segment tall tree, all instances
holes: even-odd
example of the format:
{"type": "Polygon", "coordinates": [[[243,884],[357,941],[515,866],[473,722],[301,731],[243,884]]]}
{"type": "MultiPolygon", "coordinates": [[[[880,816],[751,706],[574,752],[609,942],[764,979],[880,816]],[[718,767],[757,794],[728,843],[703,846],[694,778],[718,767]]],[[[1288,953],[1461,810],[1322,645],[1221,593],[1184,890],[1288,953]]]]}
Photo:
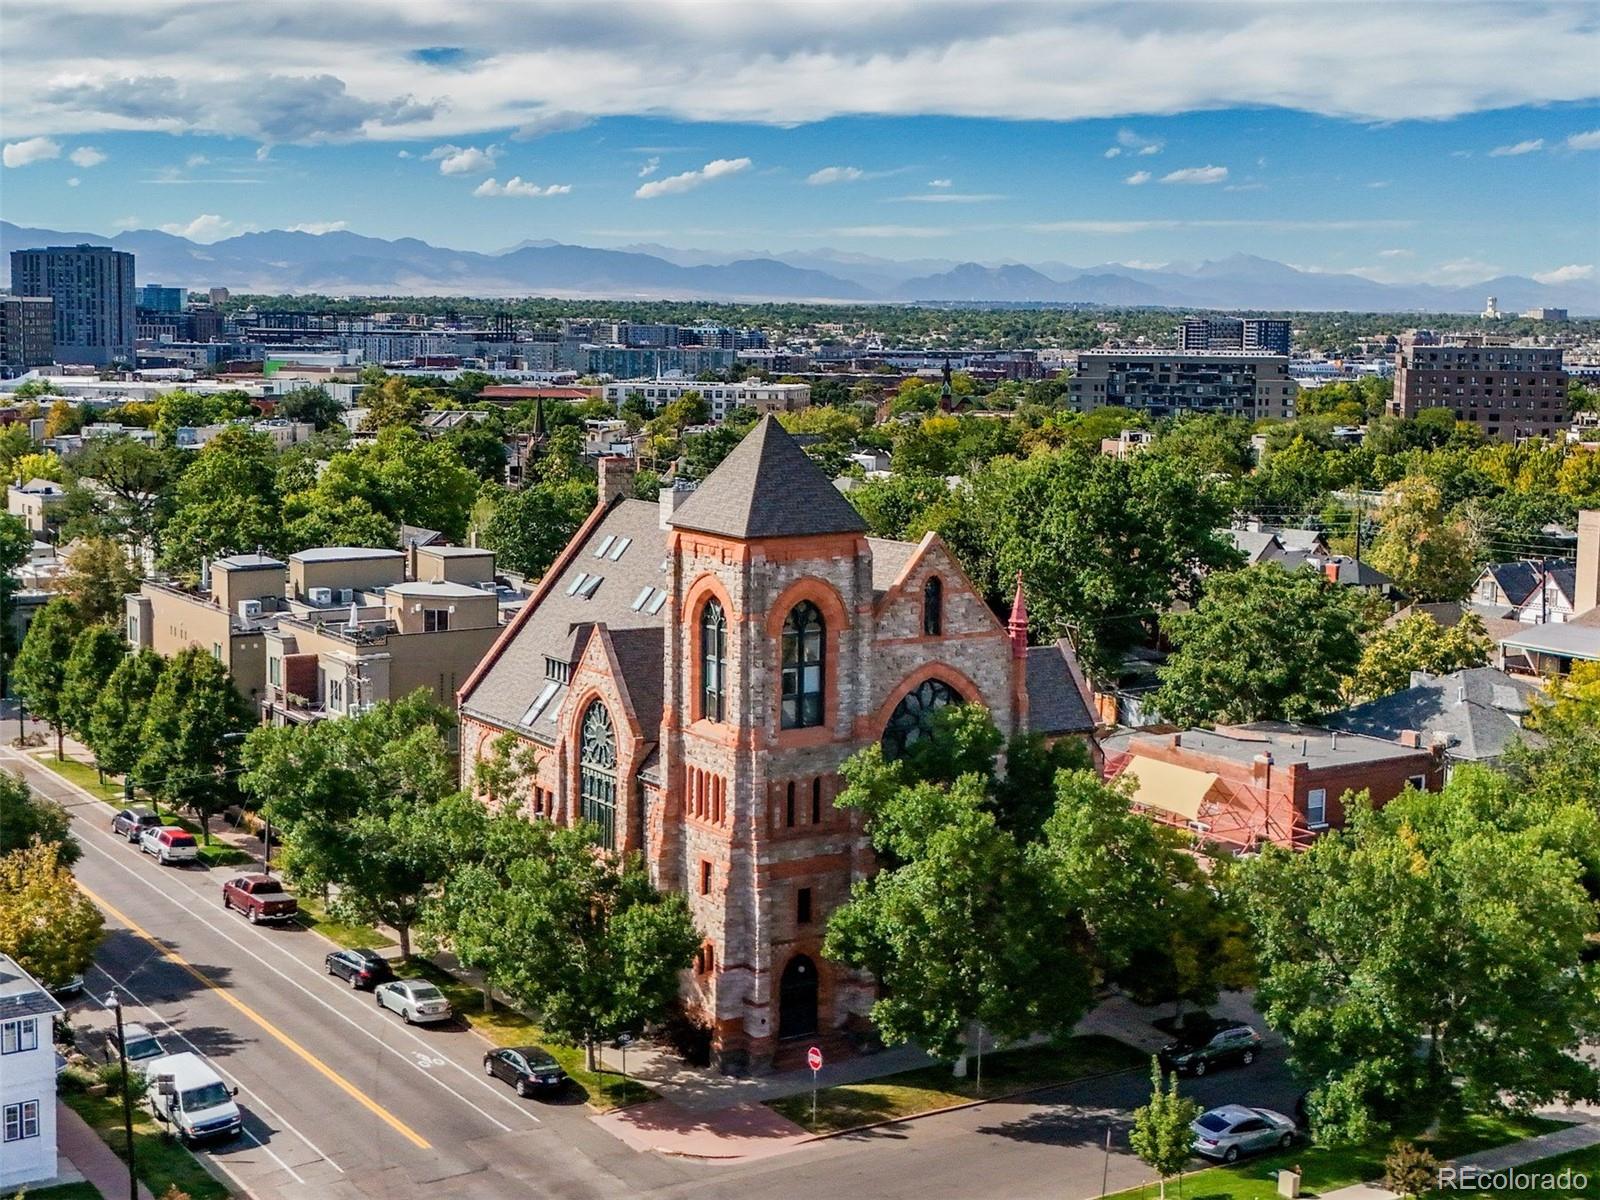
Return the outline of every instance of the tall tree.
{"type": "Polygon", "coordinates": [[[71,601],[64,597],[58,597],[45,604],[33,618],[15,662],[12,681],[14,689],[36,719],[44,720],[56,732],[58,761],[64,757],[63,744],[66,719],[62,704],[66,664],[82,622],[71,601]]]}
{"type": "Polygon", "coordinates": [[[163,561],[173,571],[197,572],[202,557],[276,549],[281,532],[281,515],[275,476],[272,443],[263,435],[235,427],[223,430],[197,453],[178,483],[175,494],[175,509],[162,535],[163,561]]]}
{"type": "Polygon", "coordinates": [[[597,492],[593,484],[575,480],[558,484],[540,483],[515,491],[486,489],[486,495],[493,500],[493,509],[481,524],[481,543],[495,552],[498,567],[535,579],[542,576],[594,507],[597,492]]]}
{"type": "Polygon", "coordinates": [[[19,647],[14,630],[15,614],[15,596],[19,586],[18,570],[28,559],[33,543],[32,535],[20,519],[8,513],[0,515],[0,695],[10,695],[10,673],[19,647]]]}
{"type": "Polygon", "coordinates": [[[89,625],[77,635],[65,665],[59,702],[63,722],[81,741],[92,745],[92,714],[111,677],[126,656],[127,646],[120,633],[106,624],[89,625]]]}
{"type": "Polygon", "coordinates": [[[585,1047],[589,1068],[596,1067],[596,1045],[607,1037],[662,1020],[677,997],[680,973],[687,968],[700,941],[681,894],[662,895],[653,885],[640,855],[619,856],[601,851],[598,831],[589,826],[567,827],[527,819],[509,808],[490,820],[480,857],[452,874],[432,920],[463,962],[483,968],[489,981],[517,1001],[540,1012],[543,1030],[560,1040],[585,1047]]]}
{"type": "Polygon", "coordinates": [[[172,490],[180,470],[177,452],[148,446],[125,435],[92,437],[69,462],[76,477],[68,488],[67,513],[64,532],[71,537],[102,536],[114,538],[130,550],[152,544],[171,507],[172,490]]]}
{"type": "Polygon", "coordinates": [[[237,793],[238,740],[252,726],[252,713],[221,663],[202,647],[194,646],[181,651],[164,669],[148,704],[142,734],[143,747],[134,768],[139,784],[173,808],[187,808],[196,816],[208,845],[210,817],[230,805],[237,793]]]}
{"type": "Polygon", "coordinates": [[[92,706],[87,740],[101,770],[117,775],[126,775],[133,770],[144,748],[143,733],[149,703],[157,688],[167,660],[148,648],[123,656],[92,706]]]}
{"type": "Polygon", "coordinates": [[[1165,1200],[1165,1182],[1171,1177],[1180,1173],[1193,1155],[1194,1136],[1191,1126],[1203,1111],[1201,1105],[1179,1093],[1177,1073],[1172,1074],[1169,1085],[1165,1080],[1158,1060],[1152,1059],[1150,1101],[1134,1111],[1130,1142],[1140,1160],[1157,1172],[1160,1179],[1160,1198],[1165,1200]]]}
{"type": "Polygon", "coordinates": [[[1287,571],[1273,564],[1257,564],[1240,570],[1213,574],[1206,580],[1204,596],[1192,611],[1165,615],[1160,624],[1175,648],[1158,674],[1163,683],[1152,698],[1155,709],[1176,723],[1240,723],[1261,720],[1306,720],[1337,705],[1343,680],[1353,672],[1359,659],[1363,608],[1360,592],[1338,587],[1310,569],[1287,571]]]}
{"type": "Polygon", "coordinates": [[[1391,578],[1399,588],[1413,598],[1426,601],[1458,600],[1466,595],[1478,572],[1477,548],[1465,524],[1452,514],[1438,485],[1421,476],[1406,479],[1388,489],[1381,529],[1370,552],[1371,565],[1391,578]]]}
{"type": "Polygon", "coordinates": [[[58,857],[57,846],[38,840],[30,846],[0,856],[0,953],[6,954],[48,987],[62,986],[89,966],[102,934],[102,919],[97,908],[79,889],[69,867],[58,857]]]}
{"type": "Polygon", "coordinates": [[[70,833],[70,819],[65,809],[49,800],[34,794],[22,778],[9,772],[0,772],[0,857],[33,844],[35,839],[54,847],[61,862],[71,865],[81,855],[81,848],[70,833]]]}
{"type": "Polygon", "coordinates": [[[126,548],[107,536],[90,536],[77,541],[68,548],[64,557],[64,569],[54,586],[71,600],[81,622],[85,624],[102,623],[122,624],[126,595],[139,589],[140,576],[131,566],[126,548]]]}
{"type": "Polygon", "coordinates": [[[312,423],[319,431],[341,420],[343,408],[323,386],[309,386],[296,389],[280,399],[274,409],[274,415],[291,421],[312,423]]]}
{"type": "Polygon", "coordinates": [[[1365,643],[1360,660],[1347,688],[1352,699],[1370,700],[1408,688],[1412,671],[1421,671],[1436,675],[1486,665],[1492,644],[1478,615],[1469,613],[1455,625],[1445,629],[1427,615],[1418,612],[1374,632],[1365,643]]]}

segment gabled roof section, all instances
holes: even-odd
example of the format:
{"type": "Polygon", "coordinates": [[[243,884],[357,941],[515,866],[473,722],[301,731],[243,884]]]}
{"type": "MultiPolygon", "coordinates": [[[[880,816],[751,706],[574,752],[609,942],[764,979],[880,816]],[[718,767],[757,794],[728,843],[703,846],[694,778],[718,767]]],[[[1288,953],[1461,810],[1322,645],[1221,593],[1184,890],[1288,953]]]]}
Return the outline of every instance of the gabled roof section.
{"type": "Polygon", "coordinates": [[[865,521],[771,414],[756,426],[681,506],[669,521],[675,527],[741,539],[867,532],[865,521]]]}

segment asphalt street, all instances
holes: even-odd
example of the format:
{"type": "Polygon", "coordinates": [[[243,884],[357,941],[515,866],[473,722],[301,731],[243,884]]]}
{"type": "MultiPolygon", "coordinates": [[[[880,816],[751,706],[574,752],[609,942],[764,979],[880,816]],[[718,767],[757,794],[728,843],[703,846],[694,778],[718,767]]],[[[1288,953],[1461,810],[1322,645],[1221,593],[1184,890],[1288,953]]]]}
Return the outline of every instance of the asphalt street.
{"type": "MultiPolygon", "coordinates": [[[[255,927],[220,905],[221,882],[239,869],[163,867],[108,831],[112,810],[23,755],[5,748],[2,755],[39,791],[69,808],[83,853],[74,873],[105,913],[108,935],[73,1018],[80,1026],[108,1024],[95,999],[120,988],[128,1017],[154,1027],[169,1049],[196,1049],[239,1087],[247,1135],[204,1152],[240,1192],[261,1200],[341,1200],[358,1197],[590,1197],[893,1198],[1041,1197],[1075,1200],[1144,1181],[1150,1175],[1127,1150],[1126,1114],[1147,1096],[1148,1081],[1135,1072],[811,1144],[791,1153],[744,1164],[717,1164],[636,1152],[593,1124],[584,1105],[522,1100],[481,1072],[486,1042],[462,1025],[415,1029],[324,972],[328,941],[302,928],[255,927]],[[1114,1152],[1103,1151],[1108,1127],[1114,1152]]],[[[1220,1073],[1185,1087],[1206,1104],[1245,1099],[1289,1112],[1295,1094],[1277,1055],[1269,1055],[1248,1071],[1220,1073]]]]}

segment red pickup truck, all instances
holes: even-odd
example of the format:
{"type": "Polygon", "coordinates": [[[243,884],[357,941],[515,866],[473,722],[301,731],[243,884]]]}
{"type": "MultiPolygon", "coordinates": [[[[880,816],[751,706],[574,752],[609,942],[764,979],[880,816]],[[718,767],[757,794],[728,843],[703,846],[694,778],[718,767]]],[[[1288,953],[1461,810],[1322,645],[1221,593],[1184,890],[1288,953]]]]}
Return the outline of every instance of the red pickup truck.
{"type": "Polygon", "coordinates": [[[222,886],[223,907],[243,912],[252,924],[264,921],[285,921],[294,918],[299,910],[297,900],[286,892],[278,880],[265,874],[250,874],[233,878],[222,886]]]}

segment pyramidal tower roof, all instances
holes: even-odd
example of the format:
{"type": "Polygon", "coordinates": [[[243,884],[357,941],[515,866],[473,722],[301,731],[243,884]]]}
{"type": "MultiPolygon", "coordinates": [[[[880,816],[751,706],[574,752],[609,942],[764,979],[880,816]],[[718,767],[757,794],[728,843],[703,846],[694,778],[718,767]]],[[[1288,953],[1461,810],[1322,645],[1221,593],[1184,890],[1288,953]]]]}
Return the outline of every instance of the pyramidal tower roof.
{"type": "Polygon", "coordinates": [[[867,532],[863,518],[772,415],[764,417],[669,519],[674,527],[743,539],[867,532]]]}

